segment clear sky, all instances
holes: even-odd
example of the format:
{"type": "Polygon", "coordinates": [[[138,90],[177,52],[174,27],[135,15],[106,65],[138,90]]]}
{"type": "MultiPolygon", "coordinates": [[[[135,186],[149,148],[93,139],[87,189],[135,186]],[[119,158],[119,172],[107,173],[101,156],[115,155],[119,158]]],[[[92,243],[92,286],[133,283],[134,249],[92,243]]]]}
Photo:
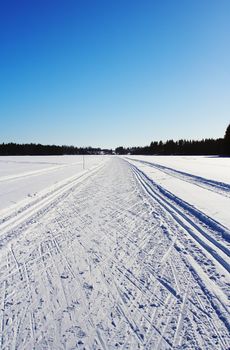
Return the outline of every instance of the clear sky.
{"type": "Polygon", "coordinates": [[[142,145],[148,144],[153,140],[160,140],[185,138],[222,137],[230,120],[230,0],[224,0],[45,0],[7,0],[0,3],[0,142],[33,142],[108,147],[142,145]]]}

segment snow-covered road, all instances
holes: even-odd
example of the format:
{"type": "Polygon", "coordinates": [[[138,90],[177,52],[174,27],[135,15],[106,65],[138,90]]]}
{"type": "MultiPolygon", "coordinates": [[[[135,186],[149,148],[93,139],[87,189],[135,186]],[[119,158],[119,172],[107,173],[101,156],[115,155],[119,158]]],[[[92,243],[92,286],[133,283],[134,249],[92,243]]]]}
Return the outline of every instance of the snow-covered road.
{"type": "MultiPolygon", "coordinates": [[[[0,224],[0,349],[7,349],[185,349],[228,349],[230,345],[229,331],[230,327],[230,276],[230,234],[229,229],[197,208],[170,192],[147,176],[144,170],[130,161],[112,156],[80,176],[73,177],[57,184],[18,211],[8,212],[0,224]]],[[[226,192],[218,195],[229,201],[226,192]]]]}

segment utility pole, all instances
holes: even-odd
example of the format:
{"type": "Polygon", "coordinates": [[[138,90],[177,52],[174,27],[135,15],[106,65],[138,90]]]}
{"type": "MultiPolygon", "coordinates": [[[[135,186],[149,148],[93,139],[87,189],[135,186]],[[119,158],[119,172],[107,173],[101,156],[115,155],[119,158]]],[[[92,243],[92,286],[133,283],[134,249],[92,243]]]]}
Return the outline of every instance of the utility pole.
{"type": "Polygon", "coordinates": [[[85,170],[85,157],[83,153],[83,170],[85,170]]]}

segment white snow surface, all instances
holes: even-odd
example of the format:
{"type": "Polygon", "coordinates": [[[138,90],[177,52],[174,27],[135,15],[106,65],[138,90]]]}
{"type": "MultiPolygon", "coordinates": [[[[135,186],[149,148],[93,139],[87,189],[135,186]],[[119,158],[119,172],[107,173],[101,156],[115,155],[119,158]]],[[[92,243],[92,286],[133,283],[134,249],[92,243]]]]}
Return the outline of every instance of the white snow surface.
{"type": "Polygon", "coordinates": [[[9,210],[9,206],[13,206],[18,205],[20,201],[30,201],[36,197],[40,192],[54,185],[58,185],[59,182],[67,180],[74,176],[79,176],[105,160],[105,157],[101,156],[85,156],[85,169],[83,169],[83,156],[11,156],[7,157],[1,156],[0,159],[0,210],[5,209],[9,210]]]}
{"type": "Polygon", "coordinates": [[[172,168],[176,170],[188,173],[193,175],[202,177],[230,184],[230,161],[229,157],[207,156],[145,156],[138,156],[129,156],[129,158],[133,158],[137,160],[144,160],[153,163],[172,168]]]}
{"type": "Polygon", "coordinates": [[[129,156],[125,159],[133,160],[130,162],[135,165],[154,181],[178,197],[192,205],[230,229],[230,158],[195,156],[129,156]]]}
{"type": "Polygon", "coordinates": [[[228,213],[230,208],[229,159],[201,157],[147,157],[85,156],[85,169],[83,169],[81,156],[60,156],[56,157],[0,157],[0,349],[150,349],[230,349],[230,231],[228,213]]]}

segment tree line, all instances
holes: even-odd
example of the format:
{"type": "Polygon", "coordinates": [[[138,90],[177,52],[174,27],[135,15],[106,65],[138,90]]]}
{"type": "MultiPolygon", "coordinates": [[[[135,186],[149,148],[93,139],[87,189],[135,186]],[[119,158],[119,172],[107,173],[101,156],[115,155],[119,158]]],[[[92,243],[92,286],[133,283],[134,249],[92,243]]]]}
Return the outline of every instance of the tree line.
{"type": "Polygon", "coordinates": [[[112,149],[106,149],[87,147],[83,148],[83,147],[68,146],[64,145],[60,146],[54,145],[46,145],[31,143],[27,144],[9,143],[2,143],[0,146],[0,155],[73,155],[86,154],[90,155],[99,154],[112,154],[112,149]]]}
{"type": "Polygon", "coordinates": [[[155,155],[153,154],[162,155],[221,155],[226,156],[230,155],[230,123],[227,128],[225,133],[224,138],[212,139],[213,138],[198,140],[186,140],[182,139],[177,141],[172,140],[168,140],[165,142],[159,141],[155,141],[151,142],[149,146],[139,147],[129,147],[125,148],[122,146],[116,148],[115,151],[116,154],[122,154],[145,155],[155,155]]]}
{"type": "MultiPolygon", "coordinates": [[[[167,140],[166,142],[156,141],[151,142],[149,146],[139,147],[128,147],[126,148],[122,146],[116,148],[114,153],[119,154],[154,155],[154,154],[161,155],[217,155],[230,156],[230,125],[229,123],[223,138],[213,139],[203,139],[199,141],[195,140],[186,140],[182,139],[177,141],[171,140],[167,140]]],[[[22,144],[14,143],[2,143],[0,146],[0,155],[74,155],[87,154],[91,155],[102,154],[113,154],[113,149],[105,149],[89,147],[80,147],[61,145],[63,146],[51,145],[46,145],[31,143],[22,144]]]]}

